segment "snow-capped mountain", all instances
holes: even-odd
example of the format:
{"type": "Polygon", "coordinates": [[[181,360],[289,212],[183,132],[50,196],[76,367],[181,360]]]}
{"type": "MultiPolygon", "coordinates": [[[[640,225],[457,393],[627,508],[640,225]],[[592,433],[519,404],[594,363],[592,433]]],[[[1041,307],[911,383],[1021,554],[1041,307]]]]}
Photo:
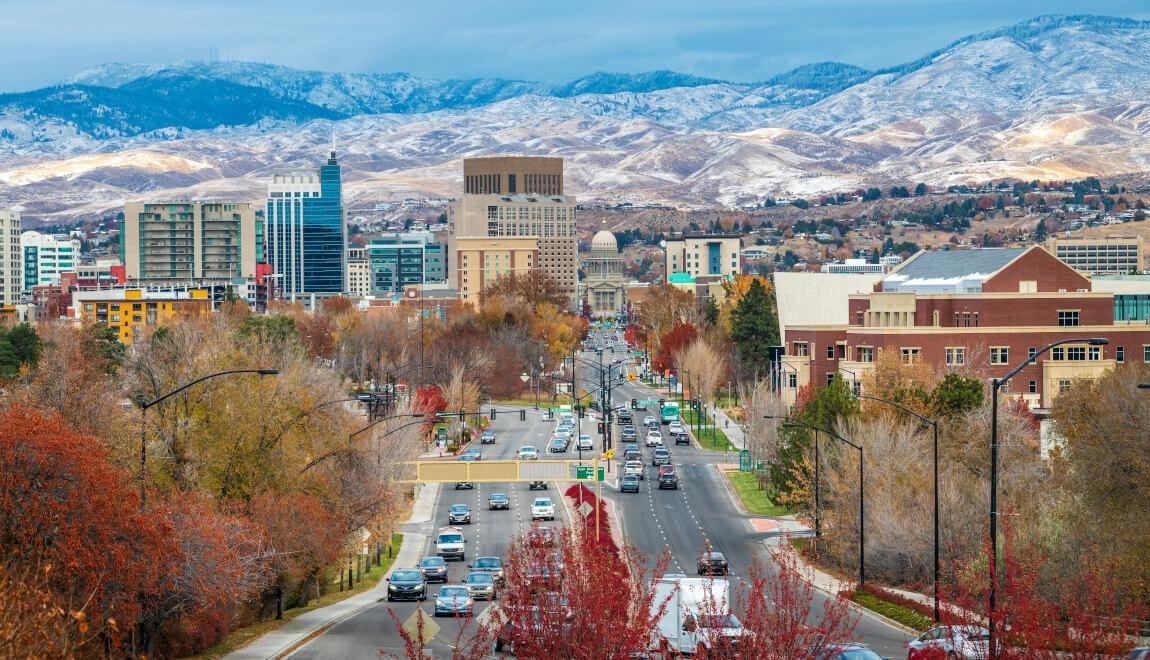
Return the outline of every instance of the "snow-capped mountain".
{"type": "Polygon", "coordinates": [[[496,153],[555,155],[566,157],[571,189],[585,199],[670,202],[705,205],[750,203],[769,195],[813,194],[893,181],[925,181],[939,184],[1004,177],[1051,179],[1145,172],[1150,161],[1150,56],[1150,22],[1104,17],[1044,17],[959,40],[912,62],[876,72],[834,62],[806,65],[759,83],[735,83],[664,71],[639,74],[597,73],[560,85],[499,79],[429,80],[403,74],[338,74],[243,62],[191,62],[165,66],[112,64],[85,71],[52,88],[0,96],[0,202],[46,213],[86,212],[116,206],[126,197],[249,194],[258,200],[266,176],[278,169],[314,166],[334,136],[348,171],[349,196],[365,202],[412,195],[456,195],[460,182],[460,157],[496,153]]]}

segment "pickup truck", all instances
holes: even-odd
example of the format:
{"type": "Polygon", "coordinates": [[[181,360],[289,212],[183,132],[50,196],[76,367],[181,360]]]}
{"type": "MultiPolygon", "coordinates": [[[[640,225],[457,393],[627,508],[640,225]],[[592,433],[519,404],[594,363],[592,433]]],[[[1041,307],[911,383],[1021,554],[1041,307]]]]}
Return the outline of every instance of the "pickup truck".
{"type": "Polygon", "coordinates": [[[462,560],[466,560],[466,540],[461,529],[453,526],[449,526],[440,529],[436,539],[436,554],[444,559],[455,558],[462,560]]]}

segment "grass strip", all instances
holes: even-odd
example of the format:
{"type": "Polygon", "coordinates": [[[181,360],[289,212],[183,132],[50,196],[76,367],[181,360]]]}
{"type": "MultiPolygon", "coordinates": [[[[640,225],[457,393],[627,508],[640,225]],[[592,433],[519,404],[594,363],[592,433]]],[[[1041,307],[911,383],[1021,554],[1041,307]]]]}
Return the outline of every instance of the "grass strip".
{"type": "Polygon", "coordinates": [[[764,516],[781,516],[789,513],[785,507],[775,504],[771,499],[768,491],[761,489],[757,479],[753,473],[730,470],[726,470],[724,473],[745,510],[753,515],[764,516]]]}
{"type": "Polygon", "coordinates": [[[855,590],[849,595],[852,601],[872,611],[918,631],[925,631],[934,626],[934,620],[911,609],[885,600],[867,591],[855,590]]]}

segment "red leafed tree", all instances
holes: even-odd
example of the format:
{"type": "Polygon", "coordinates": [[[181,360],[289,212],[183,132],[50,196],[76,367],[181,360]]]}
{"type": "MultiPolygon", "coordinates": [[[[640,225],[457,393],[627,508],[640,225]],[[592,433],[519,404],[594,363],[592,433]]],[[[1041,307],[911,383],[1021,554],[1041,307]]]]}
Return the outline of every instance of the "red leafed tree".
{"type": "Polygon", "coordinates": [[[637,348],[645,345],[647,337],[645,331],[639,326],[635,324],[632,324],[627,326],[624,332],[624,340],[631,346],[637,348]]]}
{"type": "MultiPolygon", "coordinates": [[[[1056,587],[1042,584],[1041,578],[1049,556],[1035,543],[1020,537],[1006,520],[999,549],[999,575],[994,622],[997,637],[998,659],[1048,657],[1088,659],[1123,656],[1133,645],[1132,639],[1140,633],[1140,623],[1149,613],[1145,604],[1121,599],[1115,568],[1098,559],[1102,554],[1085,550],[1073,576],[1056,587]]],[[[949,587],[945,591],[944,600],[951,605],[943,609],[943,623],[986,626],[985,615],[988,610],[986,552],[990,547],[987,541],[982,557],[952,565],[949,587]]]]}
{"type": "Polygon", "coordinates": [[[535,658],[617,658],[636,657],[648,648],[659,617],[667,603],[655,603],[654,584],[663,573],[667,563],[664,555],[649,573],[640,554],[630,547],[615,551],[607,544],[596,544],[584,534],[568,526],[554,528],[554,534],[541,534],[537,528],[512,542],[505,567],[506,585],[499,594],[500,608],[496,650],[513,650],[517,656],[535,658]]]}
{"type": "Polygon", "coordinates": [[[83,624],[117,642],[141,618],[141,604],[161,593],[163,580],[179,561],[181,553],[166,517],[153,511],[141,512],[131,475],[111,465],[105,448],[94,438],[72,432],[59,417],[47,417],[19,405],[0,412],[0,563],[14,569],[45,574],[44,587],[52,593],[58,606],[69,612],[84,612],[83,624]]]}
{"type": "Polygon", "coordinates": [[[698,336],[698,332],[694,325],[689,323],[676,323],[668,333],[661,338],[659,350],[652,363],[657,371],[662,372],[673,367],[675,355],[692,344],[698,336]]]}
{"type": "Polygon", "coordinates": [[[412,408],[414,413],[421,413],[425,416],[422,428],[423,433],[429,432],[439,420],[437,413],[445,410],[447,402],[438,385],[430,384],[417,389],[413,398],[412,408]]]}
{"type": "Polygon", "coordinates": [[[339,558],[343,545],[346,521],[328,507],[316,496],[299,493],[288,495],[267,493],[255,496],[249,506],[249,516],[264,528],[266,535],[266,543],[275,560],[276,577],[281,585],[299,585],[298,602],[305,606],[312,597],[319,595],[321,571],[339,558]]]}
{"type": "Polygon", "coordinates": [[[592,512],[584,518],[581,524],[581,532],[588,543],[597,543],[604,546],[611,552],[618,554],[619,549],[611,535],[609,515],[605,502],[596,497],[593,491],[582,483],[577,483],[567,488],[564,494],[572,503],[573,508],[578,509],[583,502],[592,506],[592,512]],[[596,522],[599,526],[599,532],[596,536],[596,522]]]}

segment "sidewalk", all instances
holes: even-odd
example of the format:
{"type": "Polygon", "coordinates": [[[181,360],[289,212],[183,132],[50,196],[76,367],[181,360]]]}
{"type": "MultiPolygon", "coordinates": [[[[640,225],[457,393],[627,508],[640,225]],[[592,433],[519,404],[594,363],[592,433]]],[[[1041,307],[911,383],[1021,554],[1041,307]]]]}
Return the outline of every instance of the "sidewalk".
{"type": "MultiPolygon", "coordinates": [[[[362,610],[377,603],[380,599],[386,596],[387,580],[381,580],[375,587],[339,602],[301,615],[225,657],[232,660],[262,660],[286,657],[308,641],[338,623],[355,615],[362,610]]],[[[411,516],[404,526],[422,528],[433,519],[435,505],[438,497],[439,485],[419,485],[411,516]]],[[[402,545],[387,576],[398,567],[403,568],[415,566],[420,559],[426,538],[425,534],[403,529],[404,535],[402,545]]]]}
{"type": "Polygon", "coordinates": [[[731,444],[740,450],[746,449],[746,441],[743,428],[733,420],[720,408],[716,406],[714,410],[714,415],[716,426],[722,430],[727,437],[731,444]]]}

